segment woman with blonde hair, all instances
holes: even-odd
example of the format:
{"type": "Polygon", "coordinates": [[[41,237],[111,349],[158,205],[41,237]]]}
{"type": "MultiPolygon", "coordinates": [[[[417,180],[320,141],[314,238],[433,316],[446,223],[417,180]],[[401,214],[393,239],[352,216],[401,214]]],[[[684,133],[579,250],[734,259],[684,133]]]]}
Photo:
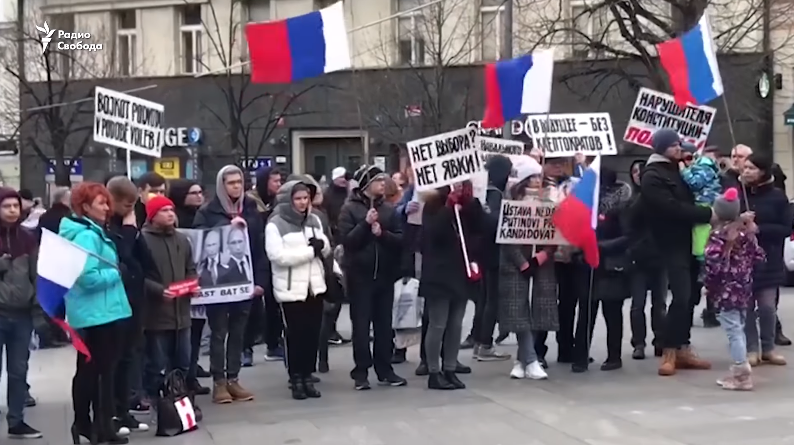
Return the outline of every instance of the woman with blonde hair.
{"type": "Polygon", "coordinates": [[[396,206],[401,202],[403,194],[402,188],[398,185],[396,181],[390,177],[386,177],[384,180],[385,184],[385,194],[384,196],[386,201],[396,206]]]}

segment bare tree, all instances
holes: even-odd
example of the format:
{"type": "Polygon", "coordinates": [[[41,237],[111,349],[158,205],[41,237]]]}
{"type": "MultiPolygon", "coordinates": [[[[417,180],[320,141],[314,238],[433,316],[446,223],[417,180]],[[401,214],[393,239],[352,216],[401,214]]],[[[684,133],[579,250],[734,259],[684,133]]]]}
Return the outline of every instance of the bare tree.
{"type": "MultiPolygon", "coordinates": [[[[692,28],[707,9],[719,53],[762,52],[771,55],[773,51],[769,37],[772,32],[783,29],[783,25],[794,12],[794,3],[768,0],[749,0],[738,2],[727,0],[662,0],[655,2],[636,0],[599,0],[571,5],[569,0],[518,0],[516,34],[520,46],[530,51],[539,46],[562,46],[575,59],[581,60],[574,69],[559,78],[572,91],[583,97],[589,97],[593,91],[601,91],[601,102],[622,82],[627,82],[635,89],[644,83],[662,91],[668,90],[667,81],[657,59],[655,45],[675,37],[692,28]],[[574,80],[581,77],[591,78],[585,91],[577,91],[574,80]]],[[[783,39],[777,39],[776,46],[781,47],[792,44],[788,32],[783,39]]]]}
{"type": "MultiPolygon", "coordinates": [[[[354,88],[361,110],[362,119],[367,125],[379,128],[383,136],[394,143],[400,143],[420,132],[434,134],[461,127],[475,81],[463,66],[481,59],[487,49],[481,43],[483,25],[488,25],[496,17],[483,20],[478,10],[470,0],[447,0],[399,17],[379,28],[379,37],[358,56],[368,57],[386,69],[367,74],[368,85],[354,88]]],[[[431,0],[414,0],[411,5],[430,4],[431,0]]],[[[357,77],[364,78],[361,74],[355,73],[353,82],[356,87],[357,77]]],[[[362,38],[354,33],[353,38],[362,38]]]]}
{"type": "Polygon", "coordinates": [[[321,85],[315,84],[295,90],[287,86],[281,88],[277,87],[252,85],[249,70],[246,43],[243,38],[245,25],[249,14],[248,4],[242,0],[232,0],[227,12],[215,7],[213,1],[209,0],[207,17],[201,23],[210,45],[210,50],[204,54],[198,54],[194,63],[204,71],[210,71],[209,57],[215,57],[226,70],[212,75],[213,81],[223,95],[225,106],[221,111],[211,104],[201,102],[200,106],[217,120],[225,129],[230,147],[239,156],[241,163],[257,158],[274,131],[285,119],[314,113],[300,104],[300,98],[321,85]]]}
{"type": "Polygon", "coordinates": [[[8,48],[22,45],[26,56],[26,66],[21,71],[16,57],[7,57],[0,61],[5,75],[2,92],[3,110],[3,121],[17,123],[4,132],[4,136],[32,149],[45,165],[55,161],[55,184],[61,186],[71,186],[70,173],[75,160],[81,158],[92,136],[92,119],[88,117],[93,114],[93,89],[88,81],[118,78],[118,73],[112,55],[113,49],[94,42],[107,42],[104,30],[93,33],[90,38],[59,38],[55,24],[49,24],[42,19],[35,22],[43,25],[23,32],[24,42],[19,42],[17,33],[2,34],[0,45],[8,48]],[[52,148],[52,156],[47,155],[47,146],[52,148]],[[47,43],[46,50],[42,43],[47,43]]]}

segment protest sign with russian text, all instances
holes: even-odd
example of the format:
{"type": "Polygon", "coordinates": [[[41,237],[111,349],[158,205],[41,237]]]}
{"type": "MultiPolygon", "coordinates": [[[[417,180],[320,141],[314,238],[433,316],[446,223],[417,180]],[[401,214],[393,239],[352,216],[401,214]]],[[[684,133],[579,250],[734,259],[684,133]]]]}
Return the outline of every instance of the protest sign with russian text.
{"type": "Polygon", "coordinates": [[[609,113],[570,113],[568,114],[534,115],[527,119],[527,131],[532,141],[533,146],[543,150],[546,158],[573,157],[577,152],[589,156],[618,154],[609,113]]]}
{"type": "Polygon", "coordinates": [[[716,109],[705,105],[695,105],[689,104],[685,109],[677,106],[672,95],[641,87],[631,113],[623,140],[627,142],[648,148],[652,148],[651,142],[653,134],[659,129],[666,128],[676,130],[684,141],[692,143],[699,149],[705,147],[716,113],[716,109]]]}
{"type": "Polygon", "coordinates": [[[471,179],[474,175],[484,170],[484,163],[479,153],[476,139],[477,133],[476,129],[469,127],[466,128],[412,141],[407,143],[408,156],[414,173],[416,191],[427,191],[471,179]]]}

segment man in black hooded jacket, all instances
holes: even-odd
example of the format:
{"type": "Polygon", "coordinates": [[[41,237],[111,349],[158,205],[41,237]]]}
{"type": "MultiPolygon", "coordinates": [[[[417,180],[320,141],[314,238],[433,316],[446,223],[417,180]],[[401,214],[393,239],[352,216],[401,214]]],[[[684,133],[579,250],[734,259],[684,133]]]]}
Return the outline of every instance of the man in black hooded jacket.
{"type": "Polygon", "coordinates": [[[483,289],[478,294],[478,299],[475,303],[475,313],[470,336],[464,342],[463,346],[468,347],[470,342],[475,349],[475,356],[478,361],[501,361],[510,359],[510,355],[497,352],[493,346],[493,335],[497,320],[497,309],[499,289],[498,285],[499,271],[499,247],[495,242],[502,200],[513,165],[510,159],[504,156],[497,155],[490,158],[485,165],[489,178],[489,183],[486,196],[488,235],[483,247],[484,252],[483,261],[483,289]]]}
{"type": "Polygon", "coordinates": [[[391,363],[393,344],[392,318],[393,284],[400,276],[401,257],[403,237],[400,219],[396,217],[394,207],[384,200],[384,181],[387,176],[378,167],[364,165],[353,176],[359,186],[341,209],[338,224],[338,241],[344,247],[343,268],[347,282],[350,301],[350,313],[353,331],[353,343],[355,367],[350,373],[357,390],[365,390],[370,388],[368,377],[369,368],[374,366],[380,384],[387,386],[405,386],[406,380],[395,374],[391,363]],[[369,343],[369,325],[373,326],[374,337],[372,352],[369,343]]]}

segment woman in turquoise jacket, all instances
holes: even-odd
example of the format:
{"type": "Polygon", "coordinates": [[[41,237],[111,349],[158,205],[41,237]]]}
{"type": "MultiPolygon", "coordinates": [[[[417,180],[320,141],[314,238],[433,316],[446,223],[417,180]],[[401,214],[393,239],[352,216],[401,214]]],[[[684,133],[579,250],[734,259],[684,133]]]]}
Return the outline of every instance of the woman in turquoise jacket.
{"type": "Polygon", "coordinates": [[[115,370],[119,359],[118,348],[123,331],[123,323],[132,316],[132,312],[122,282],[118,264],[118,255],[111,236],[104,228],[107,220],[112,213],[110,196],[106,188],[98,183],[84,182],[75,188],[71,196],[72,215],[62,220],[59,227],[59,235],[77,245],[90,254],[81,275],[65,298],[66,318],[71,327],[76,329],[91,353],[91,360],[79,353],[72,388],[74,419],[71,432],[74,443],[79,444],[81,435],[92,443],[127,444],[129,439],[118,436],[112,420],[114,416],[114,388],[115,370]],[[94,419],[89,417],[93,407],[94,419]]]}

